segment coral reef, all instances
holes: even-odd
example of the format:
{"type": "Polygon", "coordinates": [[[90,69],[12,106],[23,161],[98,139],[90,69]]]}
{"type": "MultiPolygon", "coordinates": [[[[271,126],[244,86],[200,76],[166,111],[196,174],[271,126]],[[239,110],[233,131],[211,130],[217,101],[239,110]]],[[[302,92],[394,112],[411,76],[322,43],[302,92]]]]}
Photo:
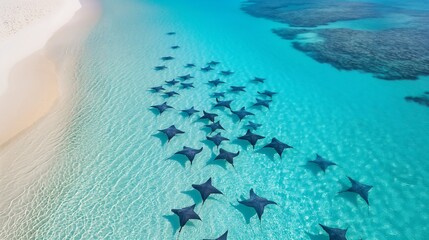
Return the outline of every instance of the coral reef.
{"type": "MultiPolygon", "coordinates": [[[[375,77],[387,80],[414,80],[423,75],[429,75],[429,31],[425,31],[417,29],[392,29],[381,31],[365,31],[346,29],[322,29],[314,31],[325,41],[309,43],[302,43],[298,41],[292,43],[294,47],[306,53],[317,61],[324,63],[328,63],[339,69],[348,70],[359,70],[374,74],[375,77]]],[[[290,34],[286,34],[286,37],[290,38],[290,34]]]]}
{"type": "Polygon", "coordinates": [[[326,1],[313,1],[307,0],[301,1],[279,0],[275,1],[257,0],[252,0],[243,5],[242,10],[256,17],[267,18],[279,22],[286,23],[293,27],[315,27],[333,22],[340,21],[353,20],[365,18],[374,18],[379,16],[381,8],[388,8],[385,6],[364,2],[352,2],[326,1]]]}
{"type": "Polygon", "coordinates": [[[358,70],[371,73],[377,78],[387,80],[415,80],[422,76],[429,75],[429,12],[422,10],[413,10],[395,7],[391,7],[380,4],[364,2],[342,2],[326,0],[317,1],[313,0],[250,0],[241,6],[244,11],[256,17],[261,17],[288,24],[292,26],[302,28],[289,28],[273,29],[274,33],[287,40],[294,40],[293,46],[297,49],[306,53],[317,61],[330,64],[338,69],[345,70],[358,70]],[[338,21],[344,21],[371,18],[382,18],[389,14],[401,14],[409,16],[411,20],[406,27],[399,27],[374,31],[339,28],[316,28],[319,26],[338,21]],[[298,40],[296,36],[303,33],[316,33],[323,41],[308,42],[298,40]]]}

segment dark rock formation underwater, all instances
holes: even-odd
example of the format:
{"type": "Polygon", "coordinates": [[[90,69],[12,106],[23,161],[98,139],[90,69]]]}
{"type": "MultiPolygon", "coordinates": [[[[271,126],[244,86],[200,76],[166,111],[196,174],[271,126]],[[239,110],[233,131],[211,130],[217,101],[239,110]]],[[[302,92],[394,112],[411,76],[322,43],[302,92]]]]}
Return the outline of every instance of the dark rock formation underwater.
{"type": "MultiPolygon", "coordinates": [[[[357,70],[373,74],[377,78],[385,80],[416,80],[421,76],[429,76],[429,10],[419,10],[366,2],[346,2],[327,0],[316,1],[312,0],[249,0],[242,5],[242,10],[256,17],[260,17],[287,24],[289,27],[274,29],[274,33],[285,39],[293,41],[293,47],[305,53],[317,61],[330,64],[340,70],[357,70]],[[334,22],[367,19],[377,20],[391,16],[404,16],[408,19],[405,24],[394,24],[388,28],[367,30],[344,28],[323,28],[323,26],[334,22]],[[302,41],[298,40],[299,34],[314,33],[322,40],[318,41],[302,41]]],[[[408,97],[407,100],[422,103],[422,98],[412,98],[408,97]]]]}

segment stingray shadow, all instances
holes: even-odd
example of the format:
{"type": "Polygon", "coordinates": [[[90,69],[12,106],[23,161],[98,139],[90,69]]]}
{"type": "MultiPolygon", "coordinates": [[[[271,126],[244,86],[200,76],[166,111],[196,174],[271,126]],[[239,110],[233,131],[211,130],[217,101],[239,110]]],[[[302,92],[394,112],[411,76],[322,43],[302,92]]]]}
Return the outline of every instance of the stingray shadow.
{"type": "Polygon", "coordinates": [[[211,122],[207,119],[203,119],[199,118],[195,120],[191,123],[199,123],[208,124],[211,122]]]}
{"type": "MultiPolygon", "coordinates": [[[[217,202],[222,202],[222,200],[217,198],[216,197],[215,195],[211,195],[206,199],[206,203],[203,203],[201,208],[200,210],[200,214],[201,214],[203,210],[205,205],[210,204],[210,202],[214,201],[217,202]],[[211,201],[208,201],[209,200],[211,201]]],[[[222,197],[224,195],[220,195],[219,193],[218,197],[222,197]]]]}
{"type": "Polygon", "coordinates": [[[216,106],[215,102],[214,104],[213,102],[211,109],[212,110],[218,110],[226,113],[226,112],[230,110],[230,108],[223,106],[216,106]]]}
{"type": "Polygon", "coordinates": [[[162,114],[158,109],[154,108],[149,108],[150,113],[151,112],[156,116],[160,116],[162,114]]]}
{"type": "Polygon", "coordinates": [[[152,89],[148,89],[147,91],[154,94],[162,92],[162,90],[158,91],[152,89]]]}
{"type": "Polygon", "coordinates": [[[239,146],[243,149],[241,150],[247,151],[248,147],[252,145],[248,142],[249,141],[238,139],[234,139],[236,140],[232,140],[231,143],[232,144],[234,144],[239,146]]]}
{"type": "Polygon", "coordinates": [[[172,235],[174,236],[179,229],[180,227],[179,218],[178,216],[174,214],[169,214],[171,215],[163,215],[163,218],[167,219],[167,220],[171,225],[173,230],[172,235]]]}
{"type": "Polygon", "coordinates": [[[325,235],[319,234],[312,234],[308,232],[306,232],[306,234],[309,238],[311,240],[329,240],[329,237],[325,235]]]}
{"type": "Polygon", "coordinates": [[[235,95],[242,95],[240,94],[247,92],[245,91],[237,91],[229,90],[228,93],[235,95]]]}
{"type": "Polygon", "coordinates": [[[168,138],[167,137],[164,133],[160,132],[157,133],[152,135],[154,137],[158,138],[160,141],[162,146],[163,146],[168,142],[168,138]]]}
{"type": "Polygon", "coordinates": [[[205,126],[204,126],[199,129],[202,131],[207,135],[211,134],[212,133],[210,128],[205,126]]]}
{"type": "Polygon", "coordinates": [[[306,162],[306,164],[302,165],[302,167],[307,169],[311,171],[313,175],[317,176],[320,172],[323,172],[323,170],[315,164],[314,163],[306,162]]]}
{"type": "Polygon", "coordinates": [[[217,148],[216,145],[211,141],[210,141],[206,139],[199,141],[203,143],[211,150],[212,154],[214,152],[214,148],[218,149],[217,148]]]}
{"type": "MultiPolygon", "coordinates": [[[[240,212],[243,216],[245,220],[246,224],[250,224],[250,219],[254,216],[256,215],[256,211],[252,208],[246,206],[237,202],[237,204],[235,205],[231,203],[229,204],[233,207],[240,212]]],[[[244,200],[243,197],[242,200],[244,200]]]]}
{"type": "Polygon", "coordinates": [[[206,166],[213,165],[218,166],[224,169],[224,170],[228,170],[227,167],[227,162],[223,160],[218,160],[210,159],[206,164],[206,166]]]}
{"type": "Polygon", "coordinates": [[[245,131],[250,130],[253,132],[258,130],[257,129],[259,129],[259,127],[255,130],[255,129],[249,126],[248,127],[248,123],[243,125],[242,124],[241,129],[247,130],[245,131]]]}
{"type": "Polygon", "coordinates": [[[186,119],[187,118],[189,118],[193,116],[189,116],[186,112],[180,112],[179,115],[186,119]]]}
{"type": "Polygon", "coordinates": [[[253,103],[250,107],[249,105],[249,109],[254,109],[259,111],[263,111],[262,112],[266,110],[264,109],[269,110],[270,110],[270,109],[263,106],[258,105],[254,106],[253,103]]]}
{"type": "Polygon", "coordinates": [[[216,156],[217,156],[216,154],[212,152],[212,154],[209,160],[207,161],[206,166],[213,165],[218,166],[224,169],[225,170],[227,170],[227,161],[223,160],[215,160],[216,156]]]}
{"type": "Polygon", "coordinates": [[[232,114],[226,114],[226,116],[228,116],[234,124],[242,123],[240,122],[243,121],[239,119],[239,117],[234,114],[230,113],[232,114]]]}
{"type": "Polygon", "coordinates": [[[177,162],[184,168],[186,168],[186,162],[189,161],[187,157],[183,155],[179,154],[176,154],[172,155],[172,156],[168,158],[168,160],[172,160],[177,162]]]}
{"type": "Polygon", "coordinates": [[[258,149],[256,152],[264,155],[270,159],[272,161],[274,161],[275,156],[276,152],[274,149],[270,148],[260,148],[262,149],[258,149]]]}
{"type": "Polygon", "coordinates": [[[180,193],[182,193],[189,196],[190,197],[191,197],[195,204],[199,204],[202,203],[202,199],[201,196],[197,190],[192,189],[192,190],[183,191],[180,193]]]}
{"type": "MultiPolygon", "coordinates": [[[[172,215],[163,215],[163,217],[169,221],[172,226],[173,230],[173,236],[177,233],[180,228],[180,220],[178,216],[174,214],[170,214],[172,215]]],[[[182,232],[185,228],[185,226],[190,226],[195,227],[195,226],[192,222],[188,221],[183,227],[182,232]]]]}
{"type": "Polygon", "coordinates": [[[351,187],[342,182],[339,183],[342,185],[342,188],[337,195],[337,197],[343,198],[345,200],[351,203],[355,206],[357,207],[358,205],[358,194],[351,192],[340,192],[346,190],[351,187]]]}

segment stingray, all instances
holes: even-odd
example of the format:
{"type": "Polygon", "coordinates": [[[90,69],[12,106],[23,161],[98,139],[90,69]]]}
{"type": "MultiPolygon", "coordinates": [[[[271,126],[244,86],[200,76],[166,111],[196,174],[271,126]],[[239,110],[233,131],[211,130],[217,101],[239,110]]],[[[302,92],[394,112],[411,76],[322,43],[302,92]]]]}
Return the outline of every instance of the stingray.
{"type": "Polygon", "coordinates": [[[234,164],[233,162],[235,157],[237,157],[240,153],[240,151],[239,151],[236,153],[230,152],[221,148],[219,153],[215,158],[215,160],[225,160],[233,166],[234,166],[234,164]]]}
{"type": "Polygon", "coordinates": [[[207,119],[211,121],[212,122],[214,122],[216,117],[218,116],[218,114],[212,113],[207,112],[203,111],[203,116],[200,117],[200,119],[207,119]]]}
{"type": "Polygon", "coordinates": [[[203,239],[206,240],[227,240],[228,231],[227,231],[219,237],[215,239],[203,239]]]}
{"type": "Polygon", "coordinates": [[[271,98],[278,93],[274,92],[271,91],[266,90],[262,92],[258,91],[257,93],[263,96],[266,96],[271,98]]]}
{"type": "Polygon", "coordinates": [[[348,192],[352,192],[357,194],[361,196],[369,206],[368,194],[370,190],[371,190],[373,186],[367,185],[359,182],[349,177],[347,177],[350,181],[352,185],[351,187],[346,190],[340,192],[338,193],[348,192]]]}
{"type": "Polygon", "coordinates": [[[164,102],[163,104],[159,105],[154,105],[150,107],[155,108],[159,111],[160,115],[161,114],[166,110],[170,108],[174,108],[166,104],[168,103],[164,102]]]}
{"type": "Polygon", "coordinates": [[[211,61],[207,63],[208,66],[212,66],[212,67],[217,65],[221,63],[220,62],[212,61],[211,61]]]}
{"type": "Polygon", "coordinates": [[[325,172],[326,169],[330,166],[336,165],[336,163],[330,161],[322,157],[318,154],[316,154],[316,156],[315,160],[308,161],[308,162],[316,164],[320,168],[325,172]]]}
{"type": "Polygon", "coordinates": [[[172,97],[176,95],[178,95],[180,94],[175,91],[167,91],[169,92],[165,92],[165,94],[168,98],[172,97]]]}
{"type": "Polygon", "coordinates": [[[327,226],[320,224],[319,224],[323,229],[329,236],[329,240],[347,240],[346,235],[347,229],[343,229],[327,227],[327,226]]]}
{"type": "Polygon", "coordinates": [[[189,116],[191,116],[196,113],[200,111],[197,110],[193,107],[191,107],[191,108],[180,111],[184,113],[185,113],[189,116]]]}
{"type": "Polygon", "coordinates": [[[174,59],[174,57],[170,56],[164,56],[166,57],[161,57],[161,60],[164,61],[169,61],[174,59]]]}
{"type": "Polygon", "coordinates": [[[177,49],[181,47],[177,45],[176,45],[172,46],[171,45],[171,49],[177,49]]]}
{"type": "Polygon", "coordinates": [[[249,121],[247,125],[245,127],[255,130],[256,130],[263,125],[261,124],[255,123],[251,121],[249,121]]]}
{"type": "Polygon", "coordinates": [[[205,127],[207,127],[211,129],[211,133],[212,133],[217,130],[225,130],[221,125],[219,121],[215,122],[214,123],[205,125],[205,127]]]}
{"type": "Polygon", "coordinates": [[[175,35],[177,33],[175,32],[168,32],[167,35],[175,35]]]}
{"type": "Polygon", "coordinates": [[[158,131],[163,133],[167,136],[168,140],[168,142],[174,137],[179,134],[182,134],[186,132],[180,130],[175,127],[175,125],[171,125],[171,126],[165,129],[159,130],[158,131]]]}
{"type": "Polygon", "coordinates": [[[186,75],[179,76],[179,79],[184,80],[182,81],[188,80],[192,78],[195,78],[189,74],[188,74],[186,75]]]}
{"type": "Polygon", "coordinates": [[[220,74],[225,76],[229,76],[233,74],[235,72],[233,72],[229,70],[225,71],[221,71],[220,74]]]}
{"type": "Polygon", "coordinates": [[[253,133],[249,130],[247,130],[246,134],[242,136],[238,137],[238,139],[245,140],[249,142],[253,147],[254,148],[256,144],[259,139],[264,139],[265,137],[253,133]]]}
{"type": "Polygon", "coordinates": [[[250,192],[250,198],[246,200],[241,201],[237,201],[240,203],[244,205],[249,207],[254,208],[258,216],[258,217],[260,221],[263,213],[264,213],[264,209],[267,205],[272,204],[278,205],[277,204],[277,203],[273,201],[268,200],[265,198],[261,197],[254,193],[253,189],[251,189],[250,192]]]}
{"type": "Polygon", "coordinates": [[[193,219],[198,220],[202,220],[194,210],[195,206],[195,203],[194,205],[180,209],[172,209],[171,211],[179,217],[180,222],[180,226],[179,233],[180,233],[183,227],[184,226],[185,226],[188,221],[193,219]]]}
{"type": "Polygon", "coordinates": [[[243,86],[232,86],[230,87],[232,92],[245,92],[245,87],[243,86]]]}
{"type": "Polygon", "coordinates": [[[190,64],[186,64],[185,67],[186,68],[191,68],[195,67],[195,64],[189,63],[190,64]]]}
{"type": "Polygon", "coordinates": [[[253,106],[263,106],[269,109],[269,103],[273,101],[271,100],[265,100],[257,98],[256,99],[256,103],[253,104],[253,106]]]}
{"type": "Polygon", "coordinates": [[[217,135],[211,137],[209,136],[205,137],[208,139],[206,140],[212,141],[218,148],[219,146],[220,145],[222,141],[229,141],[229,139],[222,136],[221,137],[221,133],[220,133],[216,134],[217,135]]]}
{"type": "Polygon", "coordinates": [[[166,89],[162,86],[155,86],[157,87],[153,87],[149,90],[152,90],[154,92],[159,92],[163,90],[164,90],[166,89]]]}
{"type": "Polygon", "coordinates": [[[167,69],[167,67],[163,65],[159,66],[155,66],[154,69],[157,71],[159,71],[167,69]]]}
{"type": "Polygon", "coordinates": [[[225,92],[215,92],[210,96],[214,98],[225,97],[225,92]]]}
{"type": "Polygon", "coordinates": [[[182,88],[185,89],[194,88],[193,83],[181,83],[182,88]]]}
{"type": "Polygon", "coordinates": [[[214,80],[208,81],[208,83],[213,85],[216,86],[221,85],[219,84],[223,84],[226,82],[219,80],[221,79],[216,79],[214,80]]]}
{"type": "Polygon", "coordinates": [[[254,114],[245,110],[245,107],[240,108],[242,109],[236,111],[232,110],[231,111],[232,113],[238,117],[240,121],[247,116],[254,115],[254,114]]]}
{"type": "Polygon", "coordinates": [[[214,70],[211,66],[205,66],[207,67],[203,67],[202,66],[201,71],[206,72],[208,72],[214,70]]]}
{"type": "Polygon", "coordinates": [[[266,79],[265,78],[255,77],[251,80],[251,82],[258,83],[264,83],[266,79]]]}
{"type": "Polygon", "coordinates": [[[290,146],[289,145],[282,142],[275,138],[272,138],[272,142],[263,147],[264,148],[273,148],[279,155],[281,157],[284,150],[289,148],[293,148],[294,147],[290,146]]]}
{"type": "Polygon", "coordinates": [[[225,100],[227,101],[222,100],[218,100],[218,98],[216,98],[216,105],[215,103],[214,107],[224,107],[230,109],[231,109],[230,103],[231,104],[233,100],[225,100]]]}
{"type": "Polygon", "coordinates": [[[212,178],[209,178],[205,183],[201,184],[192,184],[192,187],[197,190],[200,194],[204,205],[205,200],[212,194],[223,194],[223,193],[212,185],[212,178]]]}
{"type": "Polygon", "coordinates": [[[175,79],[173,79],[169,81],[164,81],[168,84],[166,85],[172,86],[180,82],[175,79]]]}
{"type": "Polygon", "coordinates": [[[202,146],[200,149],[195,149],[188,147],[184,146],[183,149],[175,153],[175,155],[182,155],[186,156],[191,163],[191,166],[193,161],[195,157],[195,156],[201,152],[202,152],[203,148],[202,146]]]}

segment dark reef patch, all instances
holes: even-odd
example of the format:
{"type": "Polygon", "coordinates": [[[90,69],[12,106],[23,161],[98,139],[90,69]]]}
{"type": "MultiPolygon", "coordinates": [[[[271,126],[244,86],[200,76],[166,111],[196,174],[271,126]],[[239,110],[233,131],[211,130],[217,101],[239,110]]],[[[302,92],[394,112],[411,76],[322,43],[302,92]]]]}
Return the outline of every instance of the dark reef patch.
{"type": "Polygon", "coordinates": [[[405,97],[405,100],[410,102],[414,102],[424,106],[429,107],[429,91],[427,91],[423,94],[419,96],[409,96],[405,97]]]}
{"type": "Polygon", "coordinates": [[[374,74],[375,77],[387,80],[416,80],[418,76],[429,75],[429,31],[425,31],[417,29],[392,29],[374,32],[348,29],[321,29],[312,31],[318,34],[324,41],[312,42],[308,43],[296,41],[292,44],[297,49],[303,51],[316,60],[323,63],[329,63],[338,69],[347,70],[359,70],[374,74]]]}
{"type": "MultiPolygon", "coordinates": [[[[365,2],[349,2],[331,1],[323,0],[319,1],[311,0],[277,0],[273,1],[263,0],[251,0],[242,6],[242,9],[246,12],[256,17],[267,18],[279,22],[286,23],[293,27],[315,27],[333,22],[340,21],[354,20],[366,18],[374,18],[379,16],[381,5],[365,2]]],[[[382,7],[388,9],[387,5],[382,7]]]]}
{"type": "Polygon", "coordinates": [[[301,28],[288,28],[274,29],[273,32],[284,39],[293,40],[293,46],[297,49],[304,52],[309,56],[320,62],[330,64],[340,70],[358,70],[371,73],[378,78],[386,80],[415,80],[422,76],[429,76],[429,11],[407,9],[366,2],[343,2],[327,0],[249,0],[241,6],[244,11],[251,15],[289,24],[291,26],[301,28]],[[339,21],[346,21],[373,18],[382,18],[394,14],[400,14],[409,16],[411,20],[407,23],[406,27],[398,25],[388,29],[372,30],[361,30],[342,28],[316,28],[316,27],[339,21]],[[315,33],[322,41],[300,41],[297,36],[304,33],[315,33]]]}

